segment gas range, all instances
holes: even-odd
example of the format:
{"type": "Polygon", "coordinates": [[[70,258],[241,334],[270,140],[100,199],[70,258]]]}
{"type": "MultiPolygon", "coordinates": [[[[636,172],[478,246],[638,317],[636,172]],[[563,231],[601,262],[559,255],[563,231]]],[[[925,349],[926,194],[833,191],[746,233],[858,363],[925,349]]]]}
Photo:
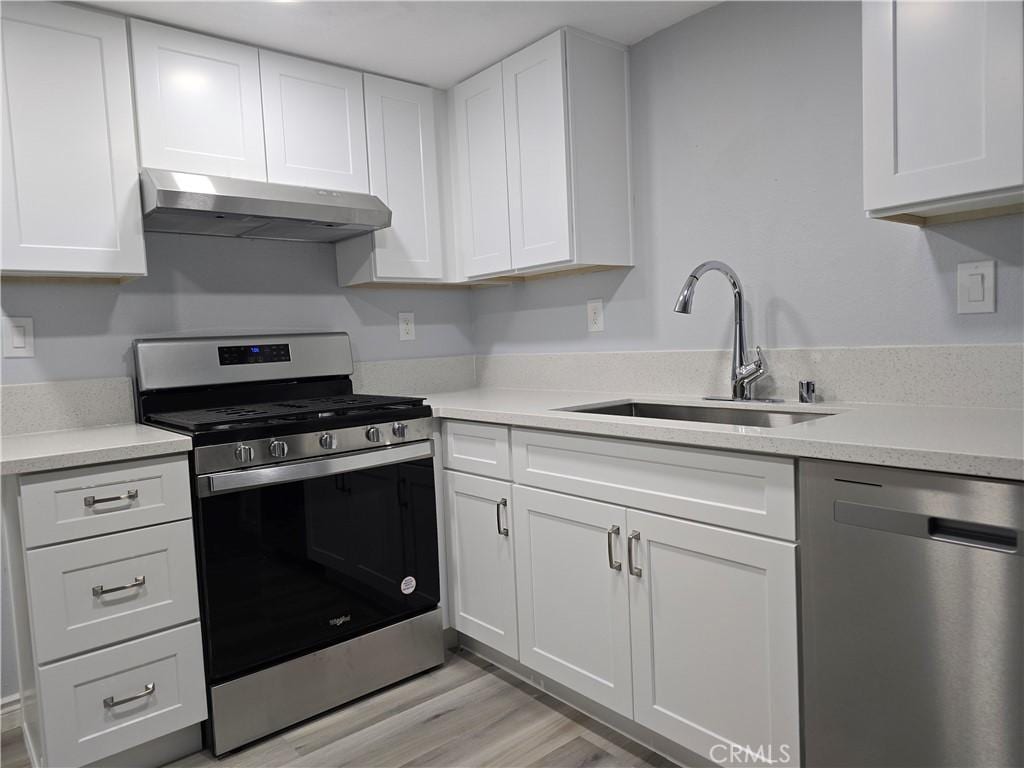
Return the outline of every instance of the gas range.
{"type": "Polygon", "coordinates": [[[191,435],[195,449],[196,474],[298,460],[381,447],[431,438],[431,408],[420,398],[352,393],[352,360],[346,333],[279,336],[139,340],[135,345],[138,374],[138,410],[143,423],[191,435]],[[182,368],[192,366],[191,378],[183,377],[182,368]]]}
{"type": "Polygon", "coordinates": [[[443,662],[432,411],[421,398],[355,394],[351,379],[353,367],[349,337],[342,333],[139,340],[135,342],[137,413],[141,422],[191,436],[192,508],[195,529],[210,719],[207,725],[207,745],[218,755],[443,662]]]}

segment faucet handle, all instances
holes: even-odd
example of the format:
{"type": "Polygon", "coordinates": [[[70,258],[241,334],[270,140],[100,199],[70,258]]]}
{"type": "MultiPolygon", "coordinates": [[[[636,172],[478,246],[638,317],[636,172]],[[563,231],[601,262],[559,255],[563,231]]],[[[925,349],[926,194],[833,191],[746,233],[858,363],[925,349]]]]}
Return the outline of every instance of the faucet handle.
{"type": "Polygon", "coordinates": [[[736,374],[741,378],[750,376],[752,374],[763,372],[764,364],[764,360],[762,355],[760,346],[756,346],[755,351],[756,356],[754,360],[741,366],[736,374]]]}

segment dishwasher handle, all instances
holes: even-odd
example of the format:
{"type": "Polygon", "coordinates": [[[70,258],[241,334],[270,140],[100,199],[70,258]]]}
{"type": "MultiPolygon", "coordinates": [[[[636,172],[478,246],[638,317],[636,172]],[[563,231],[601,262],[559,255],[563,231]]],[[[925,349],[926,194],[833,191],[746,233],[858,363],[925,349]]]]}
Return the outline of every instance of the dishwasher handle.
{"type": "Polygon", "coordinates": [[[1018,549],[1018,533],[1013,529],[983,524],[933,517],[928,519],[928,534],[930,538],[943,542],[975,547],[1006,553],[1015,553],[1018,549]]]}

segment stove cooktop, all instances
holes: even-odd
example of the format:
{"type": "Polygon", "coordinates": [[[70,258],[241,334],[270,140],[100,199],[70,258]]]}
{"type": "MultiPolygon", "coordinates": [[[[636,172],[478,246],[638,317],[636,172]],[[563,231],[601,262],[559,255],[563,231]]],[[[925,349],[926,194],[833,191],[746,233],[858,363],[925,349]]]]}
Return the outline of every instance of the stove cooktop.
{"type": "Polygon", "coordinates": [[[404,420],[431,416],[431,408],[423,404],[423,398],[389,396],[340,394],[290,400],[218,405],[191,409],[149,413],[144,420],[150,424],[190,434],[196,445],[202,445],[364,425],[396,420],[404,420]]]}

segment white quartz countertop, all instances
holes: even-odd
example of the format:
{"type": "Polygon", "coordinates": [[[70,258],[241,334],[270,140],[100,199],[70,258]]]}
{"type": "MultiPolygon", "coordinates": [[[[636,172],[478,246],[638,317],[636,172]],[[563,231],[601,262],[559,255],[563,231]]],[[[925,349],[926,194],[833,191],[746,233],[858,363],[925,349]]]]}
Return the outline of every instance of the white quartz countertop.
{"type": "Polygon", "coordinates": [[[141,458],[183,452],[191,450],[191,439],[187,436],[147,426],[134,423],[45,432],[5,435],[0,440],[0,467],[3,475],[19,474],[141,458]]]}
{"type": "Polygon", "coordinates": [[[806,405],[790,402],[769,405],[720,403],[698,399],[601,392],[480,388],[428,396],[437,417],[705,447],[918,469],[1024,481],[1024,410],[995,408],[825,403],[806,405]],[[567,412],[554,409],[628,399],[651,402],[746,408],[818,411],[835,415],[783,427],[765,428],[567,412]]]}

